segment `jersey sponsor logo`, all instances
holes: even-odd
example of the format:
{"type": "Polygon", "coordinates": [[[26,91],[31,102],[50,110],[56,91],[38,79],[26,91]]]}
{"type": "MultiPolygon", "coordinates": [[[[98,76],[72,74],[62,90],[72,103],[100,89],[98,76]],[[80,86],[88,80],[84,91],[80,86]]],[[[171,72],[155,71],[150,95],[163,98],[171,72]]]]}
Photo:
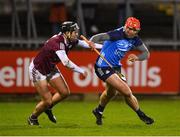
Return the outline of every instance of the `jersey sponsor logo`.
{"type": "Polygon", "coordinates": [[[123,46],[120,48],[125,49],[129,50],[133,45],[131,42],[133,41],[128,40],[122,40],[119,42],[120,43],[118,44],[123,46]]]}

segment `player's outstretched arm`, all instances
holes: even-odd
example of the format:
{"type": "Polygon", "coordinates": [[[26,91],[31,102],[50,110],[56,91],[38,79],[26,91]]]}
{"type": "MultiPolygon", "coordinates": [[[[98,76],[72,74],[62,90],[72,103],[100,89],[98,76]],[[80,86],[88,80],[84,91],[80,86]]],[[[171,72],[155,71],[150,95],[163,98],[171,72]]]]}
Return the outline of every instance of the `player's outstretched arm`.
{"type": "MultiPolygon", "coordinates": [[[[83,40],[78,40],[78,45],[85,48],[90,48],[88,44],[86,44],[88,43],[83,40]]],[[[95,47],[94,48],[98,49],[102,49],[103,44],[102,46],[102,44],[94,43],[95,47]]]]}
{"type": "Polygon", "coordinates": [[[74,71],[82,74],[85,75],[85,71],[81,68],[79,67],[75,64],[68,58],[66,53],[65,50],[60,50],[56,51],[56,53],[59,58],[64,66],[68,67],[68,68],[73,70],[74,71]]]}
{"type": "Polygon", "coordinates": [[[101,43],[105,41],[106,40],[110,40],[110,36],[106,33],[101,33],[97,34],[91,37],[90,40],[91,41],[95,43],[101,43]]]}

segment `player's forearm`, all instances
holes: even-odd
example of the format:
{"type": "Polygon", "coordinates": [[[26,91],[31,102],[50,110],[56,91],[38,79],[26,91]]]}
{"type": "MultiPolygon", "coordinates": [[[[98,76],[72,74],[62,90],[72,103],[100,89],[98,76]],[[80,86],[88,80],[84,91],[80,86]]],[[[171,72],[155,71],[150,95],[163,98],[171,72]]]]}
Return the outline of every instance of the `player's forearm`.
{"type": "Polygon", "coordinates": [[[150,55],[151,54],[147,51],[148,52],[144,52],[140,54],[137,56],[139,61],[142,61],[148,59],[150,55]]]}
{"type": "Polygon", "coordinates": [[[68,67],[68,68],[73,70],[74,71],[79,73],[84,74],[85,71],[79,67],[70,60],[69,59],[66,54],[64,50],[58,50],[60,51],[56,51],[57,56],[58,56],[64,66],[68,67]]]}
{"type": "Polygon", "coordinates": [[[69,68],[76,72],[83,74],[84,74],[85,71],[72,62],[73,61],[68,60],[64,65],[69,68]]]}
{"type": "Polygon", "coordinates": [[[142,53],[138,55],[138,60],[141,61],[148,59],[150,55],[149,51],[145,45],[146,44],[143,44],[140,46],[136,48],[142,53]]]}
{"type": "MultiPolygon", "coordinates": [[[[85,48],[90,48],[88,44],[83,40],[78,40],[78,45],[85,48]]],[[[94,44],[96,49],[102,49],[102,46],[104,45],[96,43],[94,44]]]]}
{"type": "Polygon", "coordinates": [[[101,34],[97,34],[91,37],[90,40],[91,41],[95,43],[100,43],[106,41],[104,40],[109,40],[110,38],[110,36],[106,33],[99,33],[101,34]]]}

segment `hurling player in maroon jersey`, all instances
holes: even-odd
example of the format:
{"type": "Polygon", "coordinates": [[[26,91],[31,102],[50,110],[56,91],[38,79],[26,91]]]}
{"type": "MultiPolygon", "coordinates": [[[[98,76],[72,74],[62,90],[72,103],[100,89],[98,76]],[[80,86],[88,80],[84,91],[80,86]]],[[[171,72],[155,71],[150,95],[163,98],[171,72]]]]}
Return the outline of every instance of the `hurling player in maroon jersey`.
{"type": "MultiPolygon", "coordinates": [[[[86,42],[83,41],[78,39],[78,35],[79,28],[76,22],[67,21],[61,24],[61,30],[59,34],[55,35],[46,41],[40,51],[30,64],[29,69],[30,79],[32,80],[37,91],[41,97],[41,101],[37,104],[31,115],[28,118],[28,124],[31,125],[39,125],[38,118],[38,116],[44,112],[46,113],[50,121],[56,123],[56,118],[53,114],[52,111],[52,107],[56,104],[64,99],[70,94],[70,90],[61,72],[56,66],[57,63],[61,63],[68,68],[83,75],[85,78],[87,74],[87,72],[75,64],[69,59],[67,55],[70,50],[74,47],[78,45],[87,48],[89,47],[86,42]],[[49,85],[54,88],[57,92],[56,93],[52,95],[48,88],[49,85]]],[[[102,48],[102,44],[95,44],[95,48],[102,48]]]]}

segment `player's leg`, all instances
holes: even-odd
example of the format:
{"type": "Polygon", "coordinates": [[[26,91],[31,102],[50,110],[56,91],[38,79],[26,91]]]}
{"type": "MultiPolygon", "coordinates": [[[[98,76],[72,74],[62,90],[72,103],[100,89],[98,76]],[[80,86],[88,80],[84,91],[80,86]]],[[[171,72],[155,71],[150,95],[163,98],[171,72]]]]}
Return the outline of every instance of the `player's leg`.
{"type": "Polygon", "coordinates": [[[52,107],[55,105],[59,102],[66,98],[70,93],[70,92],[69,88],[65,80],[61,74],[60,73],[56,73],[49,81],[49,83],[56,91],[57,92],[53,95],[52,100],[52,104],[49,108],[45,110],[45,112],[48,116],[49,120],[55,123],[56,123],[56,117],[53,115],[52,111],[52,107]]]}
{"type": "Polygon", "coordinates": [[[99,105],[92,111],[96,118],[96,122],[98,125],[102,125],[102,115],[105,108],[108,103],[112,98],[113,97],[115,96],[116,92],[116,91],[111,85],[107,84],[106,85],[105,90],[103,92],[100,97],[99,105]]]}
{"type": "Polygon", "coordinates": [[[43,111],[44,113],[44,110],[50,106],[51,106],[52,102],[52,96],[49,90],[48,89],[48,84],[46,80],[41,80],[34,83],[34,85],[35,87],[42,99],[36,106],[33,112],[29,118],[28,119],[28,123],[31,125],[39,125],[38,121],[38,117],[43,111]]]}
{"type": "Polygon", "coordinates": [[[145,113],[141,111],[137,100],[135,96],[133,95],[131,90],[127,84],[122,80],[120,79],[118,75],[114,73],[115,74],[113,74],[109,77],[106,79],[106,82],[113,86],[118,91],[124,96],[127,104],[137,113],[141,120],[145,122],[147,124],[151,124],[155,121],[153,119],[145,115],[145,113]]]}
{"type": "Polygon", "coordinates": [[[52,100],[52,104],[54,105],[61,101],[70,95],[70,90],[68,85],[67,84],[67,83],[64,78],[62,74],[59,74],[59,76],[52,78],[49,82],[50,84],[57,92],[53,95],[52,100]]]}
{"type": "Polygon", "coordinates": [[[107,83],[106,82],[106,87],[105,91],[101,94],[99,103],[102,107],[106,108],[105,107],[112,98],[113,97],[116,95],[116,91],[112,86],[107,83]]]}

